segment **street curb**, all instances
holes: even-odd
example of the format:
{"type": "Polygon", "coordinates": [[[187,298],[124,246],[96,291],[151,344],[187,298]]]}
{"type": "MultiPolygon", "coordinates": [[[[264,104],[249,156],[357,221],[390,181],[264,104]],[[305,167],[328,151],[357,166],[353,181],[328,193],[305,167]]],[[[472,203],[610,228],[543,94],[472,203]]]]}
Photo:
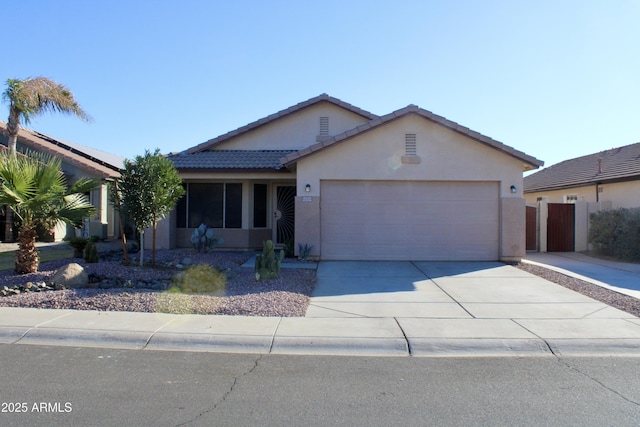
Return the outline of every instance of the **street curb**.
{"type": "Polygon", "coordinates": [[[640,339],[629,338],[627,339],[620,338],[616,339],[547,339],[546,341],[553,353],[559,356],[611,356],[640,357],[640,339]]]}
{"type": "Polygon", "coordinates": [[[35,328],[30,330],[19,340],[15,343],[22,344],[64,346],[92,347],[109,348],[139,350],[144,348],[151,336],[151,332],[126,331],[91,330],[73,329],[43,328],[35,328]]]}
{"type": "Polygon", "coordinates": [[[200,334],[160,333],[156,333],[151,338],[144,350],[194,351],[203,352],[244,353],[249,353],[268,354],[271,347],[272,337],[268,336],[244,335],[200,334]]]}
{"type": "Polygon", "coordinates": [[[316,355],[373,356],[407,356],[410,354],[407,342],[404,338],[372,338],[314,337],[299,337],[275,336],[271,354],[316,355]]]}
{"type": "Polygon", "coordinates": [[[536,356],[551,356],[552,354],[544,340],[540,339],[512,339],[490,338],[411,338],[409,341],[411,348],[412,355],[418,357],[505,357],[536,356]]]}
{"type": "Polygon", "coordinates": [[[5,344],[11,344],[16,342],[20,340],[31,328],[27,327],[10,327],[0,326],[0,343],[5,344]]]}

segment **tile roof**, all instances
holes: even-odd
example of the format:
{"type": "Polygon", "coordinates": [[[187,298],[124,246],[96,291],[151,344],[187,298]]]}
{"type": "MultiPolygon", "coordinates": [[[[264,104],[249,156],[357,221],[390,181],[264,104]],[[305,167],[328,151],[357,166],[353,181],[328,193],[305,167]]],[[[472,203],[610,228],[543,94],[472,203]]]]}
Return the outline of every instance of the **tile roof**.
{"type": "Polygon", "coordinates": [[[379,116],[369,112],[330,96],[325,93],[318,96],[302,102],[244,126],[212,139],[186,150],[187,153],[194,153],[208,150],[234,137],[249,131],[306,108],[321,102],[328,102],[350,111],[363,117],[370,120],[379,116]]]}
{"type": "MultiPolygon", "coordinates": [[[[62,160],[79,168],[93,173],[104,178],[116,178],[120,176],[120,171],[123,167],[124,162],[124,158],[114,154],[104,152],[100,150],[82,145],[61,140],[27,129],[21,127],[18,134],[18,142],[36,151],[41,151],[58,157],[62,160]]],[[[6,128],[6,122],[0,121],[0,143],[7,144],[7,138],[5,134],[6,128]]]]}
{"type": "Polygon", "coordinates": [[[294,152],[290,150],[214,150],[195,153],[182,153],[174,154],[167,156],[178,170],[193,169],[254,169],[279,170],[283,168],[280,159],[294,152]]]}
{"type": "Polygon", "coordinates": [[[384,116],[378,117],[343,133],[323,140],[305,149],[293,153],[282,159],[281,161],[284,165],[288,166],[307,156],[311,155],[316,152],[343,141],[410,114],[415,114],[462,134],[477,141],[507,154],[520,160],[527,165],[527,170],[535,169],[543,165],[544,162],[486,136],[458,124],[443,117],[426,110],[422,109],[415,105],[410,105],[406,107],[393,112],[384,116]]]}
{"type": "Polygon", "coordinates": [[[608,181],[627,180],[640,180],[640,142],[629,145],[611,149],[564,161],[539,171],[524,178],[524,193],[555,189],[576,187],[608,181]]]}

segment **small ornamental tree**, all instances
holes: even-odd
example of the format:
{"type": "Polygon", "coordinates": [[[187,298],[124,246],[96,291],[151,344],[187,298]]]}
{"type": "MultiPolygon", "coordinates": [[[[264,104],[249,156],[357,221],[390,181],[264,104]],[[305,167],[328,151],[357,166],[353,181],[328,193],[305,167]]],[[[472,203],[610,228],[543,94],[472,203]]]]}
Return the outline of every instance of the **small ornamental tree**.
{"type": "Polygon", "coordinates": [[[175,206],[177,202],[184,194],[184,190],[182,186],[182,181],[172,162],[156,149],[153,154],[146,150],[144,156],[137,156],[134,161],[125,160],[125,168],[121,175],[120,182],[120,188],[122,208],[126,215],[134,224],[141,237],[140,248],[140,265],[143,265],[144,243],[144,230],[153,226],[152,243],[152,265],[155,265],[155,251],[157,222],[166,216],[175,206]]]}

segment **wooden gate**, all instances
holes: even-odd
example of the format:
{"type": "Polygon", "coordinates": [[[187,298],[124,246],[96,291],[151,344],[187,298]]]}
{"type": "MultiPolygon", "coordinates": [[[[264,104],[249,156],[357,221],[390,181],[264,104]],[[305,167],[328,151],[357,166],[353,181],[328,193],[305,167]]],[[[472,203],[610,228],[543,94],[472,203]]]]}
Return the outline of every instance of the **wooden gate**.
{"type": "Polygon", "coordinates": [[[575,250],[575,204],[570,204],[548,203],[548,210],[547,233],[547,252],[571,252],[575,250]]]}
{"type": "Polygon", "coordinates": [[[538,249],[537,244],[537,208],[533,206],[526,206],[526,251],[535,251],[538,249]]]}

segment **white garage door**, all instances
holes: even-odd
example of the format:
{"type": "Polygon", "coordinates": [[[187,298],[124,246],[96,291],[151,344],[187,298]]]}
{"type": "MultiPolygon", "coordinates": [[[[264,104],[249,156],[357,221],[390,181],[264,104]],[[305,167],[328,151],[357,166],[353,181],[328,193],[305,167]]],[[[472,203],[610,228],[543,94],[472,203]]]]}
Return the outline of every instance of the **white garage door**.
{"type": "Polygon", "coordinates": [[[340,260],[497,260],[499,244],[499,187],[497,182],[403,182],[381,181],[321,181],[321,258],[340,260]]]}

